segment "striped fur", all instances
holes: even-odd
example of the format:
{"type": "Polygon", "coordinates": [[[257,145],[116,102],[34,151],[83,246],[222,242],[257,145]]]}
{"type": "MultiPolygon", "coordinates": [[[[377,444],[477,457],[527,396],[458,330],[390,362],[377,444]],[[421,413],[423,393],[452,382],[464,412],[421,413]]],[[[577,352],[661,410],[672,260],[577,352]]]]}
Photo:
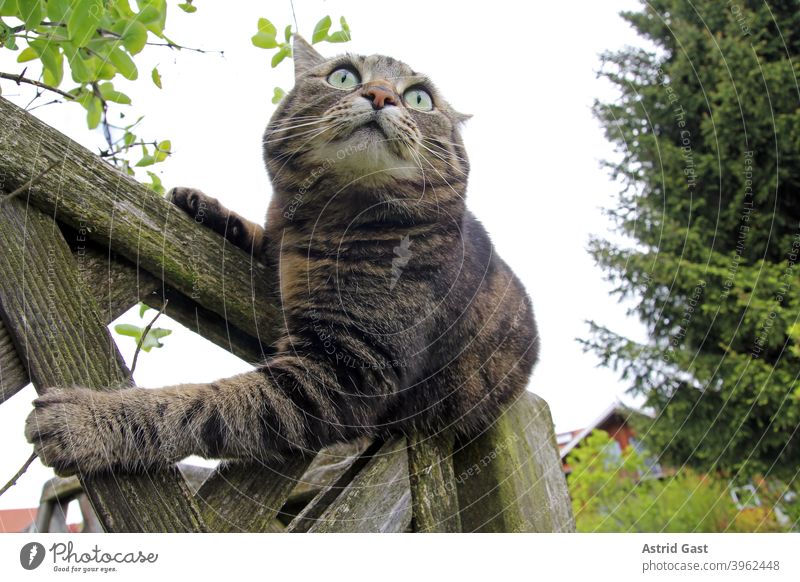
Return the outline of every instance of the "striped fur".
{"type": "Polygon", "coordinates": [[[256,254],[278,272],[285,330],[269,360],[252,372],[206,384],[100,393],[82,389],[51,391],[39,398],[27,424],[27,435],[43,460],[61,472],[94,472],[111,468],[127,470],[170,464],[190,454],[224,458],[271,459],[361,437],[448,430],[471,435],[490,424],[505,404],[524,389],[538,354],[538,338],[531,305],[522,285],[494,250],[486,231],[464,205],[469,165],[458,127],[465,117],[452,109],[426,77],[390,57],[348,55],[325,60],[300,38],[295,41],[296,86],[277,109],[263,136],[264,156],[274,189],[265,228],[249,223],[197,190],[181,188],[170,193],[173,201],[195,217],[202,206],[209,227],[256,254]],[[406,106],[401,97],[409,87],[424,87],[433,97],[433,111],[418,111],[406,106]],[[341,66],[354,70],[362,83],[348,90],[334,88],[326,78],[341,66]],[[376,83],[393,93],[394,104],[374,108],[365,84],[376,83]]]}

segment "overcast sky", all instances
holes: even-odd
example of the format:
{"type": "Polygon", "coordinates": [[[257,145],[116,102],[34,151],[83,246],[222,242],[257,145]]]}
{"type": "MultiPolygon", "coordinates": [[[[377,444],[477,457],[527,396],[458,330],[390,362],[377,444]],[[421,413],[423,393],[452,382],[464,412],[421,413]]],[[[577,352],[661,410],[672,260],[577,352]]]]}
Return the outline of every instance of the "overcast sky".
{"type": "MultiPolygon", "coordinates": [[[[542,340],[541,358],[528,388],[549,401],[558,431],[584,427],[625,391],[615,373],[596,367],[596,358],[582,352],[575,338],[587,336],[586,319],[593,319],[638,340],[644,331],[609,294],[610,287],[585,250],[590,234],[605,234],[608,225],[599,208],[612,205],[618,189],[598,163],[614,154],[589,110],[594,98],[613,99],[613,90],[596,76],[599,52],[641,42],[617,15],[620,10],[639,7],[633,0],[616,0],[545,3],[492,2],[479,4],[408,0],[398,4],[343,1],[296,0],[295,6],[300,33],[310,38],[315,22],[326,14],[348,17],[354,40],[346,45],[317,45],[327,57],[342,51],[389,54],[428,74],[455,108],[473,115],[463,132],[472,168],[468,192],[468,205],[486,227],[500,255],[522,279],[532,298],[542,340]]],[[[178,185],[199,187],[254,221],[261,222],[272,191],[261,159],[261,134],[274,108],[271,101],[273,86],[292,87],[290,62],[273,71],[268,64],[272,54],[249,43],[259,17],[267,17],[281,29],[293,21],[289,1],[224,3],[194,0],[199,11],[188,16],[171,4],[166,30],[171,38],[187,46],[224,50],[224,56],[149,47],[137,57],[141,80],[137,83],[114,81],[134,102],[128,118],[146,114],[139,136],[172,140],[174,156],[156,168],[167,188],[178,185]],[[149,83],[149,72],[157,64],[162,75],[163,91],[149,83]]],[[[141,355],[136,372],[137,384],[150,387],[189,381],[208,381],[248,369],[246,364],[164,318],[158,324],[175,330],[162,349],[141,355]]],[[[0,482],[5,482],[31,453],[21,433],[35,392],[29,387],[0,407],[0,438],[5,445],[0,464],[0,482]]],[[[93,150],[102,141],[86,129],[83,111],[78,105],[56,104],[35,110],[34,114],[93,150]]],[[[37,506],[42,483],[51,473],[37,462],[13,489],[0,498],[0,508],[37,506]]],[[[31,94],[3,81],[3,95],[22,105],[28,102],[31,94]]],[[[0,52],[0,71],[16,73],[23,68],[4,50],[0,52]]],[[[117,338],[129,363],[135,347],[131,338],[117,338]]],[[[134,324],[141,321],[133,310],[120,319],[134,324]]]]}

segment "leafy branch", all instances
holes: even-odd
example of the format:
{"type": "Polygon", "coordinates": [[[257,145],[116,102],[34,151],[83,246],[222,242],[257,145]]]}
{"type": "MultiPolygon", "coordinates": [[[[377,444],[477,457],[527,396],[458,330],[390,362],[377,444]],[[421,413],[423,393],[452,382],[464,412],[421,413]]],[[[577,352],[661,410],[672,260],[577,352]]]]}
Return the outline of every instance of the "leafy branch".
{"type": "MultiPolygon", "coordinates": [[[[0,73],[0,78],[37,88],[32,104],[45,90],[84,107],[88,129],[100,128],[107,145],[101,151],[101,156],[130,175],[135,175],[134,168],[163,162],[170,154],[169,140],[142,140],[131,130],[135,124],[119,128],[110,123],[109,114],[119,106],[131,106],[131,98],[114,86],[113,80],[119,77],[135,82],[140,76],[134,58],[147,46],[160,46],[175,50],[189,50],[203,53],[222,52],[184,46],[166,36],[167,0],[136,0],[136,10],[128,0],[0,0],[0,48],[18,52],[17,63],[36,61],[43,67],[39,80],[26,77],[27,65],[20,74],[0,73]],[[142,145],[142,158],[135,163],[129,159],[132,144],[142,145]],[[75,83],[76,87],[64,88],[68,77],[75,83]],[[154,144],[151,152],[143,144],[154,144]]],[[[185,12],[193,14],[197,9],[190,0],[177,5],[185,12]]],[[[160,89],[163,83],[156,67],[150,75],[153,84],[160,89]]],[[[149,185],[158,190],[155,181],[149,185]]]]}
{"type": "MultiPolygon", "coordinates": [[[[292,57],[291,37],[293,33],[291,24],[286,26],[283,33],[283,41],[278,40],[278,30],[272,22],[265,18],[259,18],[258,23],[258,31],[251,39],[253,45],[263,49],[277,49],[271,58],[271,67],[275,69],[284,59],[292,57]]],[[[330,33],[332,22],[331,17],[327,15],[317,22],[312,35],[312,45],[319,42],[342,43],[351,41],[351,33],[348,23],[343,15],[340,19],[341,30],[330,33]]],[[[272,100],[272,104],[277,104],[287,94],[281,87],[275,87],[272,100]]]]}

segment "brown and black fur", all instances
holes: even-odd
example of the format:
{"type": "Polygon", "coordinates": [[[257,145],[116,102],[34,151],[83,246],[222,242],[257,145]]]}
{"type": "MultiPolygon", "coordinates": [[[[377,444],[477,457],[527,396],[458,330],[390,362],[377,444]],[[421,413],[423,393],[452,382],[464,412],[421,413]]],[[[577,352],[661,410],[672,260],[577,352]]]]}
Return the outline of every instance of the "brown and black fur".
{"type": "Polygon", "coordinates": [[[520,282],[494,250],[486,231],[464,205],[469,167],[458,127],[465,117],[453,110],[425,77],[389,57],[351,55],[325,60],[301,39],[295,39],[296,86],[277,109],[264,135],[264,157],[275,190],[263,230],[194,189],[181,188],[171,191],[172,201],[194,216],[203,208],[209,226],[278,271],[285,331],[274,347],[277,353],[252,372],[206,384],[100,393],[83,389],[53,390],[36,400],[25,431],[43,460],[61,472],[139,469],[172,463],[190,454],[222,458],[269,459],[366,436],[449,430],[472,435],[493,421],[506,403],[524,390],[539,349],[531,304],[520,282]],[[406,107],[402,95],[410,87],[424,87],[433,97],[433,111],[419,111],[406,107]],[[361,81],[347,91],[327,84],[328,74],[340,67],[352,68],[361,81]]]}

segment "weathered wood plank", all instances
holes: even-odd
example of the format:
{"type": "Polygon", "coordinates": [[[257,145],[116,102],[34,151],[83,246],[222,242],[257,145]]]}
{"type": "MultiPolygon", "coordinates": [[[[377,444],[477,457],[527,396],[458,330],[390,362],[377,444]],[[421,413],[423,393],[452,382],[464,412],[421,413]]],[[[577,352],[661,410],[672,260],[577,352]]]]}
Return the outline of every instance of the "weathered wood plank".
{"type": "MultiPolygon", "coordinates": [[[[78,233],[68,233],[70,245],[81,278],[97,303],[101,320],[108,324],[137,302],[149,296],[164,285],[160,281],[146,272],[137,270],[133,264],[123,258],[111,256],[96,245],[85,240],[85,236],[78,233]]],[[[4,324],[0,321],[0,404],[20,390],[30,382],[26,368],[19,357],[4,324]]]]}
{"type": "Polygon", "coordinates": [[[405,439],[397,439],[388,442],[375,454],[350,484],[336,498],[308,529],[309,532],[321,533],[326,532],[371,532],[394,533],[406,531],[411,523],[411,496],[408,475],[408,459],[405,439]]]}
{"type": "Polygon", "coordinates": [[[455,487],[455,479],[452,462],[453,448],[453,434],[446,433],[432,437],[424,437],[418,434],[409,437],[408,457],[409,463],[409,475],[413,510],[412,527],[415,532],[431,532],[452,533],[461,531],[458,499],[455,487]]]}
{"type": "Polygon", "coordinates": [[[557,449],[549,408],[543,400],[527,391],[501,416],[491,428],[470,442],[456,443],[454,459],[455,482],[461,509],[461,523],[464,532],[560,532],[575,531],[570,500],[557,449]]]}
{"type": "Polygon", "coordinates": [[[100,160],[89,151],[6,100],[0,97],[0,163],[6,191],[19,187],[52,163],[60,163],[25,192],[25,199],[76,230],[84,229],[89,238],[122,255],[181,293],[267,345],[273,343],[280,321],[273,276],[264,265],[188,216],[161,196],[100,160]]]}
{"type": "Polygon", "coordinates": [[[196,495],[201,507],[203,517],[211,532],[261,532],[274,531],[276,518],[289,495],[311,462],[313,457],[299,455],[285,463],[260,464],[250,463],[227,463],[219,467],[217,471],[205,481],[196,495]]]}
{"type": "MultiPolygon", "coordinates": [[[[301,513],[320,493],[340,480],[364,454],[371,444],[365,439],[360,441],[335,444],[320,451],[297,482],[282,509],[278,517],[286,526],[301,513]]],[[[367,462],[363,461],[362,466],[367,462]]]]}
{"type": "Polygon", "coordinates": [[[228,351],[247,362],[255,365],[265,360],[274,350],[254,337],[240,330],[215,313],[200,306],[184,295],[169,287],[164,286],[142,299],[151,308],[159,309],[168,301],[164,313],[199,335],[228,351]]]}
{"type": "Polygon", "coordinates": [[[4,324],[0,323],[0,404],[15,394],[30,382],[25,368],[18,356],[10,335],[6,329],[4,324]]]}
{"type": "MultiPolygon", "coordinates": [[[[320,517],[351,483],[359,473],[386,444],[383,440],[375,440],[352,459],[347,460],[345,466],[328,480],[328,484],[321,489],[315,491],[312,498],[303,500],[303,506],[294,518],[287,525],[287,532],[300,533],[306,532],[317,523],[320,517]]],[[[305,491],[301,495],[313,492],[305,491]]],[[[291,498],[286,503],[291,504],[291,498]]]]}
{"type": "MultiPolygon", "coordinates": [[[[99,316],[97,306],[80,279],[74,259],[56,223],[45,215],[28,207],[20,200],[0,202],[0,307],[0,315],[36,388],[77,385],[101,389],[129,384],[130,375],[108,331],[99,316]]],[[[135,475],[121,475],[82,479],[82,486],[89,496],[97,516],[108,531],[203,531],[204,527],[199,512],[177,470],[135,475]]]]}
{"type": "Polygon", "coordinates": [[[60,477],[55,477],[46,482],[43,488],[41,498],[41,502],[69,499],[75,498],[83,492],[81,485],[77,477],[72,476],[64,478],[60,477]]]}

